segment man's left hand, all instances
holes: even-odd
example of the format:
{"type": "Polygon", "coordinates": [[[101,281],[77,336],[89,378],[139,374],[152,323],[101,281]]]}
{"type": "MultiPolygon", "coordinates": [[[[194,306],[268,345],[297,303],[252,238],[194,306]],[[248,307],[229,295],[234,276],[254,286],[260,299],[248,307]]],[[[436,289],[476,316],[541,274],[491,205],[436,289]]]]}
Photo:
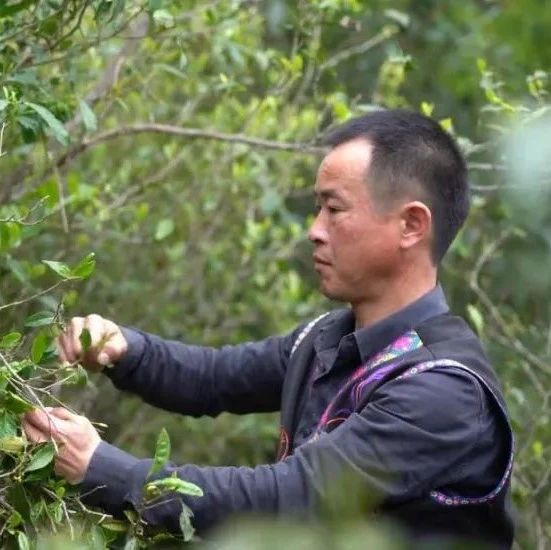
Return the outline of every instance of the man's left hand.
{"type": "Polygon", "coordinates": [[[48,407],[42,410],[37,409],[24,415],[22,426],[29,440],[36,443],[54,440],[58,445],[58,451],[55,461],[54,470],[56,474],[66,479],[69,483],[74,484],[80,483],[84,478],[93,454],[101,440],[100,436],[89,420],[85,417],[74,414],[64,408],[58,407],[54,408],[48,407]]]}

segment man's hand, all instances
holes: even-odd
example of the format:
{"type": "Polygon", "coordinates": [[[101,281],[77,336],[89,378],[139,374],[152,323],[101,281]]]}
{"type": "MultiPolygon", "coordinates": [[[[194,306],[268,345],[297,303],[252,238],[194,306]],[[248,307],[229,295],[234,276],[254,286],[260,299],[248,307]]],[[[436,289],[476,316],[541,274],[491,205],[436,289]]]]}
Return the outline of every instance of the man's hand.
{"type": "Polygon", "coordinates": [[[91,314],[86,317],[73,317],[65,330],[58,338],[56,342],[60,358],[63,362],[74,363],[78,361],[86,368],[90,370],[102,370],[105,366],[120,360],[128,350],[128,344],[119,327],[113,322],[95,314],[91,314]],[[90,345],[85,352],[80,339],[84,329],[88,330],[90,335],[90,345]]]}
{"type": "Polygon", "coordinates": [[[54,440],[58,445],[58,453],[55,460],[54,470],[56,474],[64,478],[71,484],[77,484],[83,480],[94,452],[101,441],[100,436],[87,418],[72,413],[66,409],[48,407],[44,410],[37,409],[24,415],[22,426],[29,440],[36,443],[54,440]]]}

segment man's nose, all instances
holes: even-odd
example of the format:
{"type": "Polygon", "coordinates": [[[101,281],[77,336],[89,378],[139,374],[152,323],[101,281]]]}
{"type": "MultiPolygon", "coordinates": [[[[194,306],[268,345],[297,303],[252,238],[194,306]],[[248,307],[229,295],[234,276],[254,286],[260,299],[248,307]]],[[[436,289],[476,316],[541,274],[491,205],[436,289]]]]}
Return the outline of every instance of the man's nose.
{"type": "Polygon", "coordinates": [[[327,234],[323,218],[323,212],[321,209],[317,214],[312,223],[308,231],[308,237],[311,242],[316,243],[321,243],[327,241],[327,234]]]}

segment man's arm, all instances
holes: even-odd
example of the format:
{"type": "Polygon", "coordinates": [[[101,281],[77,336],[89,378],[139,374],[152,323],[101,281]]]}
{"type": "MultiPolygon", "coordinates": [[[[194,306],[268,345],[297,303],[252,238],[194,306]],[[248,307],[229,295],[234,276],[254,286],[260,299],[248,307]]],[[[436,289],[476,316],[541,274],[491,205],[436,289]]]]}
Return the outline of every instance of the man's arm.
{"type": "Polygon", "coordinates": [[[223,347],[219,349],[190,345],[164,339],[138,330],[122,327],[97,315],[72,318],[67,330],[59,337],[57,344],[61,360],[71,363],[80,362],[90,370],[102,370],[113,382],[117,388],[135,393],[151,404],[164,409],[194,416],[208,415],[215,416],[223,411],[238,413],[279,411],[283,380],[292,347],[302,327],[284,336],[268,338],[259,342],[223,347]],[[81,336],[86,329],[89,333],[89,346],[84,350],[81,336]]]}
{"type": "Polygon", "coordinates": [[[130,391],[139,395],[147,402],[160,408],[194,416],[208,415],[215,416],[224,411],[238,413],[277,411],[280,407],[282,385],[291,349],[298,333],[298,329],[285,336],[273,337],[257,342],[215,348],[183,344],[177,341],[165,340],[157,336],[128,328],[121,329],[129,344],[128,351],[124,358],[112,368],[103,370],[118,389],[130,391]]]}
{"type": "MultiPolygon", "coordinates": [[[[500,452],[495,418],[477,381],[468,374],[436,369],[411,378],[389,382],[377,390],[376,398],[360,413],[355,413],[332,432],[298,448],[294,454],[279,463],[254,467],[201,467],[194,465],[175,466],[169,463],[156,477],[166,477],[175,472],[181,478],[199,485],[204,491],[204,497],[176,496],[167,502],[142,511],[142,515],[149,523],[177,531],[179,514],[181,510],[180,497],[193,510],[195,527],[200,531],[213,525],[232,513],[248,511],[285,514],[313,508],[329,487],[348,471],[358,475],[365,489],[386,503],[396,503],[425,495],[432,489],[461,481],[464,467],[473,456],[483,455],[479,484],[500,452]]],[[[131,505],[140,509],[142,502],[142,488],[151,464],[151,460],[139,460],[106,443],[101,443],[93,456],[82,487],[84,502],[102,507],[109,513],[120,514],[124,508],[131,505]]],[[[498,482],[490,476],[489,484],[498,482]]]]}

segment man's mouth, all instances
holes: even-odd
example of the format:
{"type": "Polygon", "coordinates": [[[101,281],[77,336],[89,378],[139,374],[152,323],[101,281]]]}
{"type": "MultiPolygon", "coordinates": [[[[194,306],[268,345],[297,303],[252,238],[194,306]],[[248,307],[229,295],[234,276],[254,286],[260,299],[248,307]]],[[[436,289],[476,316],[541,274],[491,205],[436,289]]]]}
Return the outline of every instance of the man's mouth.
{"type": "Polygon", "coordinates": [[[322,257],[316,254],[313,255],[314,265],[330,265],[330,262],[326,260],[322,257]]]}

